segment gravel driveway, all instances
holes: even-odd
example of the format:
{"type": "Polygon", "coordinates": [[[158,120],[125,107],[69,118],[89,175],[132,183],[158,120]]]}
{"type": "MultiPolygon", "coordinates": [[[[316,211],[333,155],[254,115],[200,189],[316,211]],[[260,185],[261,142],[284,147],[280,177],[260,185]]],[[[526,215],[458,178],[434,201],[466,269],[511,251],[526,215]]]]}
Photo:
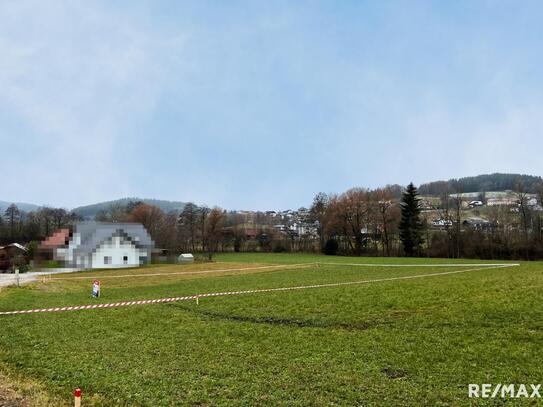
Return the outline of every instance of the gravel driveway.
{"type": "MultiPolygon", "coordinates": [[[[54,268],[50,269],[37,269],[34,271],[20,274],[20,284],[26,284],[37,280],[40,276],[52,274],[70,273],[71,272],[79,271],[81,269],[71,268],[54,268]]],[[[16,275],[11,273],[2,273],[0,276],[0,287],[5,286],[16,285],[16,275]]]]}

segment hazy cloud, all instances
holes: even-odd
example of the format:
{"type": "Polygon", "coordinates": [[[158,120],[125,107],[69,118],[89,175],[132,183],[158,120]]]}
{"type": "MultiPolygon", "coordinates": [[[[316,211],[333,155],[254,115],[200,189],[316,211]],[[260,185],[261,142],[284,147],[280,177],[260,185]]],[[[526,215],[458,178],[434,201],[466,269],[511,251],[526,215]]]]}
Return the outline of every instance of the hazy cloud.
{"type": "Polygon", "coordinates": [[[535,152],[543,149],[541,45],[542,28],[537,18],[543,8],[538,2],[517,4],[474,2],[434,3],[358,3],[268,3],[207,4],[200,2],[127,2],[13,1],[0,4],[0,139],[3,150],[2,166],[17,176],[4,179],[0,199],[69,206],[126,196],[189,200],[232,208],[269,209],[308,205],[316,191],[339,192],[351,187],[416,182],[499,171],[541,174],[542,166],[535,152]]]}

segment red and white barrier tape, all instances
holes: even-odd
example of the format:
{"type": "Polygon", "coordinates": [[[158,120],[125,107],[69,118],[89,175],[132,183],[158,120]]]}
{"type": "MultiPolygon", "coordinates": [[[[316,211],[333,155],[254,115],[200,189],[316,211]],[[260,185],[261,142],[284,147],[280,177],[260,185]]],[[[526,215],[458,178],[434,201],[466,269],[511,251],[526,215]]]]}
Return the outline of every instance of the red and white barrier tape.
{"type": "Polygon", "coordinates": [[[370,280],[363,280],[346,282],[310,285],[288,287],[248,290],[198,294],[190,296],[173,297],[157,299],[128,301],[98,304],[60,307],[0,312],[0,315],[28,314],[83,310],[96,309],[115,308],[136,305],[157,304],[191,300],[195,300],[200,298],[247,294],[271,292],[287,291],[317,288],[333,287],[362,284],[402,280],[415,279],[427,277],[439,276],[463,273],[473,271],[512,267],[516,265],[507,264],[494,266],[435,273],[429,273],[416,275],[393,277],[370,280]]]}
{"type": "Polygon", "coordinates": [[[414,267],[418,268],[429,267],[487,267],[503,266],[508,267],[520,266],[520,263],[440,263],[434,264],[430,263],[424,264],[392,264],[370,263],[342,263],[322,262],[317,263],[323,265],[346,266],[352,266],[375,267],[395,267],[410,268],[414,267]]]}

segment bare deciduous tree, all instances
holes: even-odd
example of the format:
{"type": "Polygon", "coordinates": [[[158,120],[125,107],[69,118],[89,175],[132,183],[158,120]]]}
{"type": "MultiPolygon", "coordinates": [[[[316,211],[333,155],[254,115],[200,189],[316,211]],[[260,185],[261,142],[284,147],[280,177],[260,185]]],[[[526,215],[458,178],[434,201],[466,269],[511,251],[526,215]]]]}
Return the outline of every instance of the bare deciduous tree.
{"type": "Polygon", "coordinates": [[[208,211],[206,218],[204,233],[205,248],[207,252],[209,260],[212,260],[213,255],[217,250],[223,234],[224,222],[225,216],[224,211],[220,208],[216,207],[208,211]]]}
{"type": "Polygon", "coordinates": [[[180,239],[180,241],[185,242],[188,249],[195,253],[196,249],[196,244],[198,232],[199,220],[199,208],[194,203],[190,202],[185,205],[185,206],[178,219],[178,228],[180,239]]]}
{"type": "Polygon", "coordinates": [[[160,240],[156,241],[159,237],[159,233],[163,225],[165,215],[163,211],[156,206],[144,204],[140,204],[132,210],[132,212],[128,215],[127,220],[130,222],[135,222],[140,223],[144,226],[151,236],[159,245],[162,243],[160,240]]]}

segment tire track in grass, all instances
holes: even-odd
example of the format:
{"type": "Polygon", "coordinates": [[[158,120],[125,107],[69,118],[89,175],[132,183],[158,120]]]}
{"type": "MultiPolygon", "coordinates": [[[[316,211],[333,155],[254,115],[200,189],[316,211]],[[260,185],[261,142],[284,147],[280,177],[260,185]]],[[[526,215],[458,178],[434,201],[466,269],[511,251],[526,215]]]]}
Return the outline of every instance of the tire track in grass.
{"type": "Polygon", "coordinates": [[[245,322],[257,324],[261,324],[279,326],[291,326],[299,328],[328,328],[348,330],[366,330],[381,324],[372,324],[367,322],[355,323],[345,323],[320,319],[310,320],[293,319],[289,318],[259,317],[255,317],[227,314],[206,310],[202,310],[179,304],[171,304],[175,307],[184,311],[213,319],[240,322],[245,322]]]}

